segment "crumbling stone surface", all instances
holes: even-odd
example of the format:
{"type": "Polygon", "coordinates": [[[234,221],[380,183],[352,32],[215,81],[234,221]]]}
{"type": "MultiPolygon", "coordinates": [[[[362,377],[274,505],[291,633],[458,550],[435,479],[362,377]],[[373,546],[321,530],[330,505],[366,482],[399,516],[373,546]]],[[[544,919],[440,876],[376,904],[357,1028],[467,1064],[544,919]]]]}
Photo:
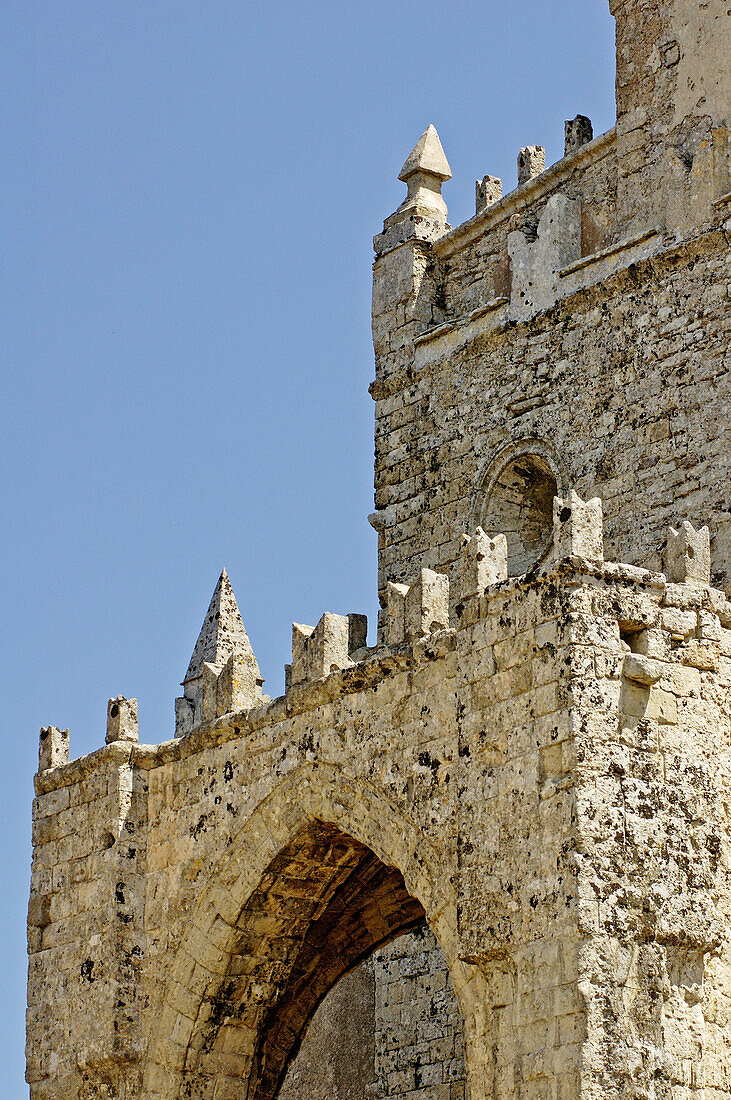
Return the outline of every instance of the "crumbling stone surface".
{"type": "Polygon", "coordinates": [[[500,178],[488,175],[475,182],[475,194],[476,214],[489,208],[501,199],[503,194],[502,182],[500,178]]]}
{"type": "MultiPolygon", "coordinates": [[[[641,1083],[715,1079],[723,1095],[729,1030],[712,1022],[726,1018],[728,889],[724,869],[729,850],[725,793],[730,761],[731,608],[720,591],[693,583],[669,583],[663,575],[575,555],[547,564],[530,579],[499,580],[463,599],[448,628],[373,650],[353,665],[291,690],[281,700],[205,722],[186,736],[151,747],[116,741],[87,757],[38,773],[30,924],[29,1072],[34,1098],[79,1096],[83,1081],[110,1080],[146,1098],[206,1094],[223,1086],[229,1095],[274,1097],[320,1000],[361,957],[427,921],[441,948],[461,1017],[466,1082],[473,1096],[511,1095],[520,1076],[525,1096],[541,1096],[547,1057],[565,1095],[607,1095],[641,1083]]],[[[434,1033],[429,1086],[457,1088],[459,1075],[434,1033]]],[[[397,1018],[376,1011],[376,1056],[398,1074],[379,1039],[397,1018]]],[[[422,977],[434,994],[434,974],[428,965],[422,977]]]]}
{"type": "Polygon", "coordinates": [[[452,174],[433,126],[425,131],[400,172],[409,193],[376,238],[373,304],[376,435],[374,526],[379,534],[379,624],[374,646],[368,646],[363,616],[325,614],[316,627],[296,625],[285,696],[269,700],[226,573],[219,580],[176,705],[175,737],[140,746],[134,700],[110,700],[106,744],[85,758],[69,759],[69,731],[41,730],[28,927],[28,1076],[32,1100],[204,1100],[270,1100],[292,1087],[311,1098],[337,1088],[424,1100],[602,1099],[717,1100],[731,1097],[731,820],[731,608],[722,589],[731,582],[729,299],[729,8],[719,0],[611,0],[617,26],[617,126],[594,140],[579,118],[569,124],[570,155],[545,171],[536,149],[525,151],[521,186],[509,195],[485,194],[473,219],[451,230],[441,189],[452,174]],[[321,1004],[348,974],[364,1021],[350,1058],[328,1052],[319,1078],[296,1057],[321,1004]]]}
{"type": "Polygon", "coordinates": [[[587,116],[582,115],[578,115],[572,120],[565,121],[565,155],[567,156],[579,149],[581,146],[593,140],[593,129],[591,121],[587,116]]]}
{"type": "Polygon", "coordinates": [[[534,145],[522,148],[519,153],[517,162],[518,170],[518,184],[521,185],[527,182],[534,177],[541,174],[545,169],[545,147],[534,145]]]}
{"type": "Polygon", "coordinates": [[[442,950],[426,925],[396,939],[339,982],[318,1008],[278,1096],[282,1100],[390,1100],[406,1096],[413,1100],[465,1100],[465,1069],[461,1018],[442,950]]]}

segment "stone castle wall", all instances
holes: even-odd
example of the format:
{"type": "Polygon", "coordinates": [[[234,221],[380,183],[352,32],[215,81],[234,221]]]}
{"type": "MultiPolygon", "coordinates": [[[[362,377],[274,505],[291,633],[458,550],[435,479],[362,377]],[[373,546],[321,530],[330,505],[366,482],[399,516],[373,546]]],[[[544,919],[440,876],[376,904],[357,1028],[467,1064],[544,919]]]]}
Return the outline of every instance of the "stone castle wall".
{"type": "MultiPolygon", "coordinates": [[[[443,598],[426,575],[411,589],[422,602],[421,629],[349,666],[292,687],[284,699],[204,724],[183,739],[148,747],[117,740],[82,760],[42,770],[38,778],[31,934],[29,1069],[33,1100],[130,1094],[168,1100],[181,1094],[244,1096],[253,1072],[259,1096],[271,1096],[288,1050],[339,973],[381,941],[427,919],[444,952],[462,1018],[467,1081],[473,1097],[542,1096],[549,1079],[570,1095],[606,1096],[634,1081],[661,1081],[699,1097],[703,1080],[727,1096],[728,893],[725,883],[729,835],[724,792],[730,766],[731,610],[721,594],[697,583],[671,584],[661,575],[583,560],[570,550],[596,547],[595,510],[572,497],[558,509],[553,565],[529,582],[497,582],[480,595],[489,560],[465,547],[458,618],[450,629],[434,630],[443,598]]],[[[389,637],[405,629],[398,601],[392,603],[389,637]]]]}
{"type": "Polygon", "coordinates": [[[504,303],[491,316],[420,336],[409,371],[389,384],[376,382],[376,512],[373,521],[379,532],[380,583],[403,579],[422,566],[449,571],[457,560],[461,533],[481,522],[488,481],[514,455],[548,453],[560,489],[572,484],[584,495],[603,498],[607,545],[609,555],[658,569],[662,533],[677,513],[711,524],[717,582],[727,584],[731,578],[731,517],[726,507],[726,486],[731,475],[731,453],[726,445],[731,405],[731,365],[728,356],[730,317],[728,242],[721,228],[696,241],[631,264],[607,279],[576,292],[528,322],[509,323],[504,303]]]}

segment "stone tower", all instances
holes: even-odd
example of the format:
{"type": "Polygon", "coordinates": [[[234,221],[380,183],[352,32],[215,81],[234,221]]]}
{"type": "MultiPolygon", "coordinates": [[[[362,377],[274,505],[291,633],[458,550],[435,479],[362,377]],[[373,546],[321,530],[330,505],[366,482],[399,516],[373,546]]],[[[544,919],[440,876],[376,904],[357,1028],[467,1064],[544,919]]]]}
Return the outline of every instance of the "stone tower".
{"type": "Polygon", "coordinates": [[[29,923],[28,1077],[32,1100],[269,1100],[337,1093],[429,1100],[621,1100],[720,1100],[731,1095],[731,698],[731,514],[729,510],[731,179],[727,122],[731,105],[730,8],[719,0],[611,0],[617,33],[617,125],[597,138],[583,115],[566,123],[566,156],[548,169],[539,145],[518,151],[518,187],[508,192],[489,174],[477,182],[475,217],[451,229],[442,188],[452,175],[435,129],[428,127],[400,171],[408,195],[375,239],[373,310],[376,435],[374,528],[378,531],[380,617],[375,645],[368,646],[363,616],[325,613],[316,626],[295,625],[285,696],[269,700],[225,571],[219,580],[176,705],[175,737],[139,745],[136,700],[109,700],[105,746],[70,761],[68,730],[41,730],[29,923]],[[318,1049],[329,1049],[349,1012],[369,1040],[330,1057],[326,1081],[292,1074],[331,990],[349,990],[318,1049]]]}

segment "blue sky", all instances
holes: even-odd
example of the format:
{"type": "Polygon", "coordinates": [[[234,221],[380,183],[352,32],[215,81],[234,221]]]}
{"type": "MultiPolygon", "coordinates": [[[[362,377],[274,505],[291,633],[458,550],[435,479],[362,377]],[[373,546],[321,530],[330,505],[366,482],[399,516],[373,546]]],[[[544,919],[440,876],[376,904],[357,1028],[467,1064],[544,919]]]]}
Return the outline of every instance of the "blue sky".
{"type": "Polygon", "coordinates": [[[397,171],[428,122],[437,126],[455,178],[443,188],[453,225],[474,213],[474,179],[490,172],[514,188],[519,147],[544,143],[549,164],[563,155],[563,119],[588,113],[598,134],[613,125],[613,25],[606,0],[389,0],[239,2],[167,0],[4,0],[0,14],[2,186],[2,527],[2,752],[3,873],[0,1018],[6,1038],[0,1078],[0,1099],[27,1096],[24,1073],[25,929],[32,787],[40,725],[70,726],[72,756],[103,744],[107,698],[121,693],[139,698],[141,739],[152,743],[172,736],[174,700],[220,568],[226,564],[270,694],[281,693],[293,621],[315,623],[323,611],[376,613],[376,538],[365,518],[372,509],[372,351],[369,328],[371,239],[404,196],[397,171]]]}

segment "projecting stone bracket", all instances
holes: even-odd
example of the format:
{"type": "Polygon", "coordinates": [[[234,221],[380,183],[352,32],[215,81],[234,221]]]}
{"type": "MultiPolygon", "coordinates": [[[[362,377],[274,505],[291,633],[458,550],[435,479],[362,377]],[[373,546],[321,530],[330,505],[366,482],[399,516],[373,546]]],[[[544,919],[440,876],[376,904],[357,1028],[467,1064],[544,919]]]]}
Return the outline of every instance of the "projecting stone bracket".
{"type": "Polygon", "coordinates": [[[626,654],[623,664],[623,673],[625,678],[649,687],[655,684],[661,679],[664,669],[662,662],[636,653],[626,654]]]}

